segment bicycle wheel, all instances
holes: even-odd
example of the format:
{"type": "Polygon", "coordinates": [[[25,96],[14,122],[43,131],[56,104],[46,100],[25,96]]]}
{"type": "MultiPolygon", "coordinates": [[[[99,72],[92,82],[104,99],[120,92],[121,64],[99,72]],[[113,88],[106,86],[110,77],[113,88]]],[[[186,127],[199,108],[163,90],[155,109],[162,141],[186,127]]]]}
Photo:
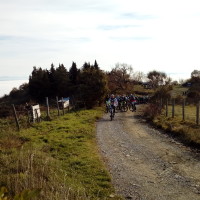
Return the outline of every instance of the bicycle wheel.
{"type": "Polygon", "coordinates": [[[128,106],[124,106],[124,111],[127,112],[128,110],[128,106]]]}
{"type": "Polygon", "coordinates": [[[136,111],[136,105],[134,104],[132,104],[132,112],[136,111]]]}
{"type": "Polygon", "coordinates": [[[131,103],[128,103],[128,108],[131,112],[132,105],[131,107],[131,103]]]}
{"type": "Polygon", "coordinates": [[[110,114],[110,119],[112,122],[113,118],[113,109],[111,109],[110,114]]]}

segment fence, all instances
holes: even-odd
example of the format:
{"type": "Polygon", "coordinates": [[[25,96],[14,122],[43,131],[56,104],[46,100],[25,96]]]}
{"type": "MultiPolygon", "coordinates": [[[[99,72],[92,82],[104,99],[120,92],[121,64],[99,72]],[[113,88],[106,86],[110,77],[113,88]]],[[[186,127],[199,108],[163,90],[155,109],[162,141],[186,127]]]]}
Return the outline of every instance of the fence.
{"type": "Polygon", "coordinates": [[[44,102],[39,105],[38,103],[32,103],[29,105],[26,103],[25,105],[21,105],[9,104],[9,102],[3,103],[0,104],[0,110],[3,105],[3,104],[8,106],[7,107],[11,109],[12,107],[12,116],[9,109],[9,113],[7,118],[6,116],[6,120],[3,120],[4,115],[0,114],[0,129],[4,130],[6,126],[12,126],[15,124],[16,127],[19,132],[22,127],[28,127],[32,123],[39,122],[42,120],[51,120],[51,119],[61,115],[65,115],[68,111],[69,112],[72,107],[73,103],[69,103],[69,98],[62,98],[59,100],[57,96],[55,99],[49,99],[47,96],[44,101],[44,102]]]}
{"type": "Polygon", "coordinates": [[[181,103],[180,100],[176,104],[176,99],[172,99],[168,100],[168,99],[164,101],[161,99],[159,103],[160,107],[162,108],[165,113],[164,113],[166,117],[170,117],[175,118],[175,117],[179,118],[183,121],[187,121],[194,122],[198,125],[200,124],[200,101],[195,104],[191,104],[187,103],[185,99],[181,100],[183,101],[181,103]]]}

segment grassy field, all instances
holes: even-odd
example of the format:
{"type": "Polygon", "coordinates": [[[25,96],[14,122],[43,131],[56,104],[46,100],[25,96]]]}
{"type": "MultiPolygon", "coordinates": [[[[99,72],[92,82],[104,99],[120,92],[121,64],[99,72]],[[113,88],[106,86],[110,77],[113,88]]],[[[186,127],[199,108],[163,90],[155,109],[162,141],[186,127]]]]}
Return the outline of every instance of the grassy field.
{"type": "Polygon", "coordinates": [[[187,87],[183,87],[179,85],[175,86],[174,86],[172,91],[170,93],[171,97],[174,98],[178,96],[182,96],[183,93],[188,91],[189,88],[187,87]]]}
{"type": "MultiPolygon", "coordinates": [[[[186,105],[185,108],[185,121],[191,123],[195,123],[196,121],[196,107],[193,105],[186,105]]],[[[182,111],[183,113],[182,109],[182,105],[175,105],[175,112],[174,110],[175,117],[181,121],[183,120],[183,116],[182,111]]],[[[172,107],[170,104],[168,107],[168,115],[169,117],[172,116],[172,107]]],[[[163,113],[164,115],[164,110],[163,113]]]]}
{"type": "Polygon", "coordinates": [[[104,165],[96,144],[95,130],[95,121],[102,116],[102,109],[98,108],[99,109],[77,111],[66,114],[64,116],[56,117],[50,121],[43,121],[40,123],[36,123],[29,128],[23,129],[19,132],[15,131],[9,120],[0,120],[0,126],[1,130],[0,135],[0,186],[4,186],[10,191],[8,195],[13,197],[17,194],[25,195],[24,193],[32,191],[33,195],[40,193],[35,199],[50,200],[56,200],[67,199],[71,200],[88,199],[117,199],[122,199],[115,194],[111,183],[111,179],[104,165]]]}

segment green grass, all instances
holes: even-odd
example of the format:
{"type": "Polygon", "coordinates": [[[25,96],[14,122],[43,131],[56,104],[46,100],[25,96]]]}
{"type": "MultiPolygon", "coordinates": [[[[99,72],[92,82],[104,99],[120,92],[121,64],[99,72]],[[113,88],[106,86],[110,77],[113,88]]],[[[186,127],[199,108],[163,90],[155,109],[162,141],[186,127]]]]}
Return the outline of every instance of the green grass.
{"type": "Polygon", "coordinates": [[[152,89],[147,89],[145,88],[141,85],[134,85],[134,86],[133,90],[134,89],[133,93],[136,92],[137,93],[138,92],[142,92],[150,94],[154,92],[154,90],[152,89]]]}
{"type": "MultiPolygon", "coordinates": [[[[18,133],[11,128],[8,128],[5,120],[0,121],[1,130],[0,137],[0,186],[6,186],[12,196],[21,192],[27,189],[33,190],[38,188],[42,190],[38,199],[48,200],[75,199],[108,199],[115,193],[111,183],[111,178],[104,165],[97,147],[95,133],[96,129],[95,124],[96,120],[102,116],[102,109],[94,109],[92,110],[85,110],[69,113],[59,117],[56,117],[50,121],[44,121],[35,124],[31,127],[22,130],[18,133]]],[[[116,194],[114,199],[121,199],[116,194]]]]}
{"type": "MultiPolygon", "coordinates": [[[[196,107],[193,105],[186,105],[185,108],[185,121],[192,123],[195,123],[196,121],[196,107]]],[[[180,105],[175,105],[175,117],[181,121],[183,118],[182,110],[182,106],[180,105]]],[[[168,107],[168,116],[172,116],[172,107],[170,104],[168,107]]]]}
{"type": "Polygon", "coordinates": [[[187,87],[183,87],[179,85],[175,86],[173,86],[173,89],[170,93],[173,98],[177,97],[178,96],[182,96],[183,92],[185,92],[189,89],[187,87]]]}

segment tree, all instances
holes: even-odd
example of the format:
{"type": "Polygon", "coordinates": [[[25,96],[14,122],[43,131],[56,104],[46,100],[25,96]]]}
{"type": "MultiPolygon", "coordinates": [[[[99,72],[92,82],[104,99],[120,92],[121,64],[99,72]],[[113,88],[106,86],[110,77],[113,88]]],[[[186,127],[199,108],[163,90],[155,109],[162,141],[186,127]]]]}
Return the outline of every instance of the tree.
{"type": "Polygon", "coordinates": [[[197,78],[200,78],[200,70],[194,70],[191,74],[191,78],[195,78],[193,77],[197,78]]]}
{"type": "Polygon", "coordinates": [[[65,68],[63,64],[59,64],[59,67],[55,69],[54,65],[52,63],[50,70],[43,70],[39,68],[34,67],[31,75],[29,78],[29,85],[30,93],[31,97],[37,100],[42,100],[46,97],[54,97],[56,96],[65,97],[69,95],[69,75],[66,68],[65,68]]]}
{"type": "Polygon", "coordinates": [[[82,68],[83,70],[87,70],[91,68],[90,63],[85,62],[82,68]]]}
{"type": "Polygon", "coordinates": [[[56,78],[56,70],[53,63],[52,62],[50,70],[48,72],[50,84],[50,96],[52,97],[56,94],[57,94],[56,78]]]}
{"type": "Polygon", "coordinates": [[[170,77],[166,77],[165,81],[165,85],[171,85],[172,83],[172,78],[170,77]]]}
{"type": "Polygon", "coordinates": [[[86,69],[83,65],[83,67],[80,72],[79,89],[78,88],[79,99],[85,102],[86,107],[88,108],[92,108],[93,106],[103,102],[105,95],[107,91],[107,84],[105,75],[100,69],[96,69],[92,67],[86,69]]]}
{"type": "Polygon", "coordinates": [[[24,103],[28,101],[29,101],[30,98],[29,93],[29,85],[26,83],[22,83],[24,84],[20,85],[18,89],[15,87],[13,88],[9,94],[9,98],[14,102],[20,103],[24,103]]]}
{"type": "Polygon", "coordinates": [[[197,103],[200,99],[200,71],[198,70],[194,70],[191,74],[191,79],[189,80],[191,84],[191,85],[188,91],[188,95],[187,96],[189,101],[192,102],[197,103]]]}
{"type": "Polygon", "coordinates": [[[97,70],[99,70],[99,67],[96,60],[95,60],[94,64],[94,68],[97,70]]]}
{"type": "Polygon", "coordinates": [[[49,75],[47,70],[43,70],[40,68],[36,69],[38,68],[34,67],[31,76],[29,78],[29,89],[31,97],[37,100],[41,100],[45,97],[49,96],[51,89],[50,91],[50,86],[49,75]]]}
{"type": "Polygon", "coordinates": [[[116,64],[115,68],[112,69],[110,73],[107,73],[108,83],[109,88],[111,93],[117,93],[115,92],[122,93],[126,93],[129,89],[129,87],[131,83],[131,77],[133,69],[132,69],[131,65],[128,65],[124,63],[123,64],[117,63],[119,64],[116,64]]]}
{"type": "Polygon", "coordinates": [[[71,68],[69,70],[69,78],[72,84],[76,85],[77,84],[77,80],[79,72],[78,70],[75,62],[73,62],[71,68]]]}
{"type": "Polygon", "coordinates": [[[191,77],[190,82],[193,84],[198,83],[196,82],[200,82],[200,71],[199,70],[195,70],[191,73],[191,77]]]}
{"type": "Polygon", "coordinates": [[[167,78],[167,76],[164,72],[160,72],[155,70],[153,71],[152,71],[147,74],[147,78],[151,81],[150,82],[151,85],[153,89],[154,87],[154,89],[161,85],[164,85],[167,78]]]}
{"type": "Polygon", "coordinates": [[[144,81],[145,77],[146,77],[144,73],[140,71],[133,73],[133,80],[138,81],[136,82],[140,82],[144,81]]]}
{"type": "Polygon", "coordinates": [[[59,65],[58,69],[57,67],[55,73],[55,77],[56,93],[54,95],[62,97],[65,97],[69,96],[69,74],[67,70],[64,66],[63,64],[59,64],[59,65]]]}

